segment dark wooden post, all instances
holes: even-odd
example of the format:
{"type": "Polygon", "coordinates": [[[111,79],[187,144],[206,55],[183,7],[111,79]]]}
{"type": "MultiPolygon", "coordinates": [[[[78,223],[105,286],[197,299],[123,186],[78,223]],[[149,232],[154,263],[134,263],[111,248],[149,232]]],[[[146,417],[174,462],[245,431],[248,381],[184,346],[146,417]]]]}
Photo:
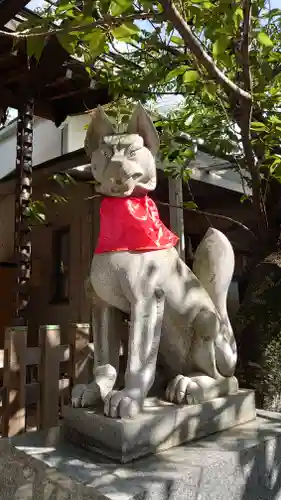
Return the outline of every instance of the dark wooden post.
{"type": "Polygon", "coordinates": [[[33,139],[33,101],[29,101],[19,110],[17,126],[17,143],[16,166],[15,216],[15,224],[14,247],[15,258],[17,269],[17,282],[15,294],[15,316],[14,320],[16,325],[26,325],[27,321],[26,312],[29,301],[29,283],[31,271],[31,231],[26,211],[32,191],[32,161],[33,139]]]}

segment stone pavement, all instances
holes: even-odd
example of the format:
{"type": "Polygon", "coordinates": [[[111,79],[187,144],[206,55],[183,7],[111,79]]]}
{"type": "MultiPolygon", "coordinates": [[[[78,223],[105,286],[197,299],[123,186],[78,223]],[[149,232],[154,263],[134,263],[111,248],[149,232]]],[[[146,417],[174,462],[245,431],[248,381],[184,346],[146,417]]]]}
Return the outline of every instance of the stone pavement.
{"type": "Polygon", "coordinates": [[[0,500],[167,500],[281,500],[281,415],[270,412],[259,412],[256,420],[194,442],[134,461],[130,464],[122,465],[75,447],[65,442],[58,428],[45,432],[30,433],[17,438],[0,440],[0,500]]]}

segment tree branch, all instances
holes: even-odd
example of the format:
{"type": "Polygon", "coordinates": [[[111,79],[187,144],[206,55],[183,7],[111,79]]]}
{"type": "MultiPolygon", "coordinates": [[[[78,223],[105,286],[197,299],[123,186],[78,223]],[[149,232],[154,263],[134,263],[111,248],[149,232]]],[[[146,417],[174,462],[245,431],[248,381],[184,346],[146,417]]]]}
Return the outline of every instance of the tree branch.
{"type": "MultiPolygon", "coordinates": [[[[119,16],[119,17],[107,15],[97,20],[92,23],[83,24],[79,25],[75,25],[70,28],[67,26],[62,27],[52,28],[47,31],[42,31],[42,26],[35,27],[21,31],[10,31],[0,30],[0,35],[12,38],[23,39],[38,36],[47,36],[66,33],[70,33],[74,32],[87,30],[98,27],[105,28],[115,28],[127,22],[132,22],[136,20],[148,20],[152,17],[152,13],[135,13],[135,14],[124,16],[119,16]]],[[[159,16],[159,20],[164,18],[161,16],[159,16]]],[[[155,19],[155,14],[152,18],[155,19]]]]}
{"type": "MultiPolygon", "coordinates": [[[[154,200],[155,204],[156,204],[173,208],[178,208],[192,212],[202,215],[206,217],[214,218],[228,221],[239,226],[239,227],[248,232],[256,239],[256,236],[251,229],[250,229],[242,223],[233,219],[230,217],[219,214],[209,213],[211,212],[202,211],[198,209],[194,209],[186,207],[183,205],[176,205],[165,202],[160,201],[158,200],[154,200]]],[[[87,197],[86,196],[85,200],[89,200],[98,198],[102,198],[102,195],[98,194],[87,197]]]]}
{"type": "Polygon", "coordinates": [[[249,50],[250,42],[249,34],[251,22],[251,0],[243,0],[243,31],[241,45],[242,66],[244,86],[246,91],[252,93],[252,82],[250,66],[249,50]]]}
{"type": "Polygon", "coordinates": [[[204,49],[200,41],[195,36],[189,26],[182,17],[171,0],[159,0],[159,2],[162,6],[167,19],[172,22],[173,25],[180,34],[189,49],[194,55],[199,63],[205,68],[209,75],[213,79],[224,88],[227,93],[231,92],[244,101],[251,101],[252,97],[250,93],[242,89],[227,77],[217,66],[214,61],[204,49]]]}
{"type": "Polygon", "coordinates": [[[197,209],[194,208],[194,209],[179,205],[174,205],[166,202],[162,202],[158,200],[154,200],[156,204],[158,204],[174,208],[178,208],[192,212],[196,213],[205,217],[213,218],[228,221],[238,226],[244,230],[248,232],[256,239],[256,236],[253,231],[242,223],[230,217],[221,214],[217,214],[197,209]]]}
{"type": "MultiPolygon", "coordinates": [[[[251,131],[252,111],[252,101],[248,101],[243,103],[240,102],[240,113],[239,124],[241,131],[241,136],[246,162],[251,175],[252,183],[253,204],[258,218],[258,228],[262,234],[267,227],[266,215],[261,190],[261,181],[259,167],[252,145],[251,131]]],[[[249,47],[250,41],[249,36],[251,24],[251,0],[243,0],[243,22],[241,44],[241,57],[243,84],[246,91],[250,93],[252,92],[252,83],[249,53],[249,47]]]]}

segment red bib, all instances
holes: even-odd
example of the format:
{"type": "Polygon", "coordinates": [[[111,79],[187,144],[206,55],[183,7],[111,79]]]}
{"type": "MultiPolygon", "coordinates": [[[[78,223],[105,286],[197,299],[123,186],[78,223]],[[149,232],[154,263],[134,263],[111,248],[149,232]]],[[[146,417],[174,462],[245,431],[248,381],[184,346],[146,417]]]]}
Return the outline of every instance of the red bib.
{"type": "Polygon", "coordinates": [[[100,229],[99,236],[95,253],[101,253],[123,251],[150,251],[170,248],[176,245],[179,239],[176,235],[171,232],[160,220],[158,210],[153,200],[147,196],[143,197],[132,197],[128,198],[106,197],[102,200],[100,210],[100,229]]]}

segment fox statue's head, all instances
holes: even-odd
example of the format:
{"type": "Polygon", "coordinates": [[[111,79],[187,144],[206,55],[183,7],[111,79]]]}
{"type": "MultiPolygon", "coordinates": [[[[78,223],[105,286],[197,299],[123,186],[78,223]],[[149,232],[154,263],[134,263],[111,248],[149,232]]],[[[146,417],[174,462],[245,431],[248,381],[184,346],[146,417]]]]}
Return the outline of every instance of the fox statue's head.
{"type": "Polygon", "coordinates": [[[126,133],[120,134],[116,133],[113,126],[101,107],[96,108],[92,116],[91,122],[88,128],[85,140],[85,149],[91,160],[92,173],[97,183],[96,191],[106,196],[119,197],[140,196],[156,188],[156,168],[155,157],[159,147],[159,138],[156,130],[150,118],[140,103],[136,108],[129,122],[126,133]]]}

